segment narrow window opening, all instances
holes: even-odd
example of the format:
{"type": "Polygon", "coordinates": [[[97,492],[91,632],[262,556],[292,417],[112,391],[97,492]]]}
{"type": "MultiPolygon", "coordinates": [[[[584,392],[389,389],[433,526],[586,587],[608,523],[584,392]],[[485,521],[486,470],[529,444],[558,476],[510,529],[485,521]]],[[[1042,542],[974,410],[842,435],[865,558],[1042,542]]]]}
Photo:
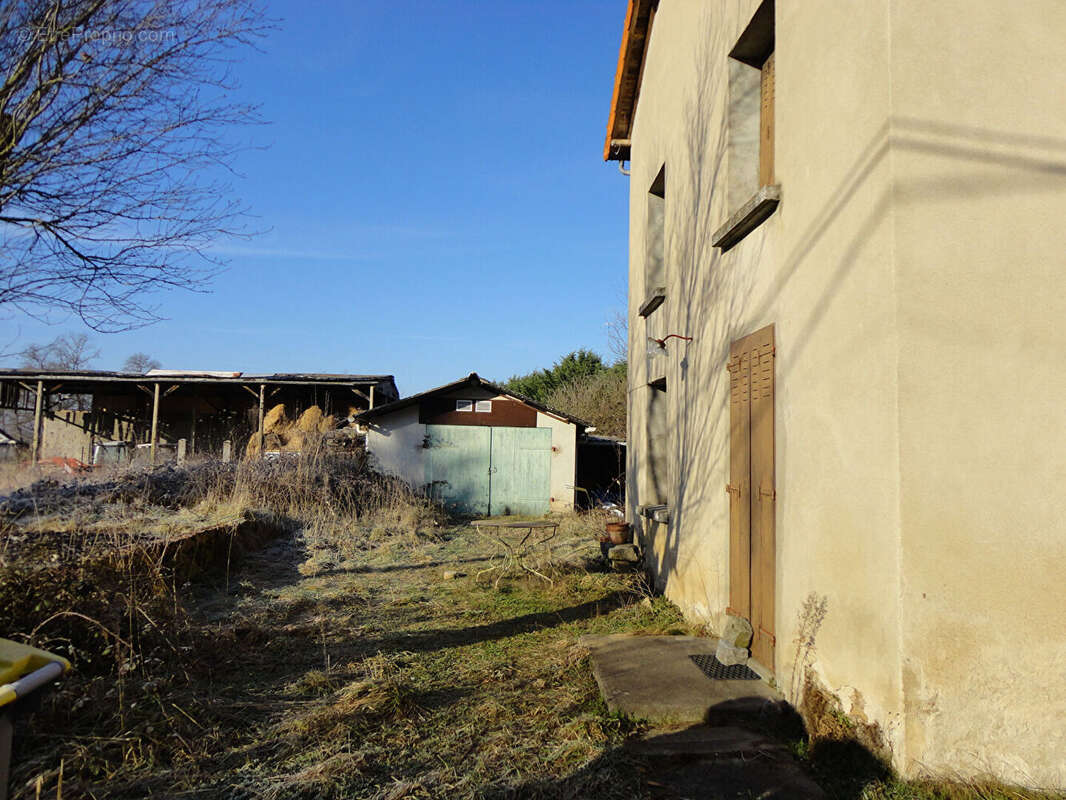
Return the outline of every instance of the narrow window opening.
{"type": "Polygon", "coordinates": [[[736,210],[749,201],[759,188],[773,184],[774,177],[773,136],[774,104],[774,0],[764,0],[730,53],[729,70],[729,129],[728,146],[729,168],[729,204],[731,210],[736,210]]]}
{"type": "Polygon", "coordinates": [[[780,189],[775,183],[774,152],[775,56],[774,0],[764,0],[731,52],[728,64],[729,80],[727,152],[728,162],[726,193],[730,216],[712,237],[712,245],[728,251],[772,215],[780,200],[780,189]]]}
{"type": "Polygon", "coordinates": [[[665,298],[666,275],[665,262],[665,216],[666,174],[664,163],[649,189],[647,200],[647,213],[645,241],[645,296],[639,314],[645,318],[661,305],[665,298]]]}
{"type": "Polygon", "coordinates": [[[667,505],[671,502],[670,436],[668,416],[666,379],[662,378],[648,384],[647,398],[648,402],[646,424],[647,448],[646,491],[645,498],[648,505],[667,505]]]}

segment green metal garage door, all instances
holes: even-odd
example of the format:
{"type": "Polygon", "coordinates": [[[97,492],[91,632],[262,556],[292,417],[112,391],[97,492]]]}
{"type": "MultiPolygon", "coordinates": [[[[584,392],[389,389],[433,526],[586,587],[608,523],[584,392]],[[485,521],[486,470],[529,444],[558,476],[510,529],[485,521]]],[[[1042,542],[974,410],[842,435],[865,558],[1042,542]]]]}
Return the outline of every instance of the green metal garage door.
{"type": "Polygon", "coordinates": [[[490,515],[540,515],[548,512],[550,502],[551,430],[547,428],[522,428],[498,427],[491,429],[490,515]]]}
{"type": "Polygon", "coordinates": [[[548,512],[550,503],[551,429],[546,428],[529,428],[427,425],[426,479],[433,496],[457,512],[479,515],[538,515],[548,512]]]}
{"type": "Polygon", "coordinates": [[[487,515],[489,507],[489,479],[491,436],[491,428],[471,426],[427,425],[426,454],[425,470],[431,496],[442,502],[451,510],[465,514],[487,515]]]}

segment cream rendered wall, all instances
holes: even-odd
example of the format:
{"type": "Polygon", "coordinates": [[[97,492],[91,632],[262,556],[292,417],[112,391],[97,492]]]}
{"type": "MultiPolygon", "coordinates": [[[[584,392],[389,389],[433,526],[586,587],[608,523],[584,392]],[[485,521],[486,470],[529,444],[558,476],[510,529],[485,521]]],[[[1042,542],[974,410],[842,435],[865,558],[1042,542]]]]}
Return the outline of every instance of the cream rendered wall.
{"type": "Polygon", "coordinates": [[[772,322],[776,338],[776,463],[777,509],[776,656],[771,668],[786,695],[798,701],[807,672],[841,697],[846,708],[882,724],[888,744],[899,751],[902,735],[899,639],[899,466],[891,172],[886,140],[890,105],[888,9],[884,0],[856,0],[843,15],[838,2],[779,3],[776,54],[776,170],[784,201],[772,217],[724,256],[710,244],[712,235],[733,210],[726,205],[729,169],[727,153],[728,54],[759,3],[755,2],[706,3],[699,0],[662,0],[655,18],[635,120],[631,169],[631,338],[630,519],[647,491],[647,395],[646,336],[676,333],[695,337],[691,345],[670,342],[666,367],[671,434],[673,509],[670,525],[642,523],[660,585],[689,615],[718,625],[729,601],[728,376],[725,367],[731,342],[772,322]],[[651,181],[666,163],[667,300],[646,323],[635,314],[643,299],[644,201],[651,181]],[[796,650],[795,639],[810,621],[809,602],[825,600],[827,612],[811,649],[796,650]]]}
{"type": "Polygon", "coordinates": [[[79,425],[84,426],[89,416],[87,412],[60,410],[53,416],[43,416],[41,422],[40,458],[71,457],[86,463],[92,462],[92,434],[79,425]]]}
{"type": "Polygon", "coordinates": [[[1066,787],[1066,613],[1066,429],[1062,411],[1066,382],[1066,67],[1063,57],[1066,5],[1059,0],[1020,0],[1011,4],[892,0],[893,159],[896,177],[896,260],[900,331],[900,392],[903,561],[903,681],[907,713],[906,750],[910,770],[954,768],[966,773],[989,771],[1011,781],[1066,787]]]}
{"type": "Polygon", "coordinates": [[[654,24],[634,126],[631,176],[629,503],[631,519],[648,490],[646,336],[674,332],[696,337],[690,345],[671,345],[667,366],[674,516],[669,525],[643,526],[659,582],[689,615],[717,623],[728,601],[728,423],[726,360],[730,341],[772,322],[776,327],[777,647],[773,668],[784,693],[797,702],[808,674],[836,694],[853,717],[880,725],[897,766],[909,772],[993,773],[1003,779],[1047,786],[1066,786],[1066,697],[1059,685],[1066,670],[1066,617],[1060,609],[1066,575],[1066,430],[1060,408],[1066,383],[1066,102],[1066,62],[1060,57],[1066,6],[1057,0],[1025,0],[1018,4],[857,0],[846,5],[828,0],[777,3],[775,163],[783,200],[775,215],[724,256],[710,246],[710,234],[727,218],[726,55],[755,9],[756,1],[662,0],[654,24]],[[635,315],[643,297],[645,192],[666,162],[667,301],[646,323],[635,315]],[[811,649],[796,647],[807,599],[826,603],[811,649]]]}

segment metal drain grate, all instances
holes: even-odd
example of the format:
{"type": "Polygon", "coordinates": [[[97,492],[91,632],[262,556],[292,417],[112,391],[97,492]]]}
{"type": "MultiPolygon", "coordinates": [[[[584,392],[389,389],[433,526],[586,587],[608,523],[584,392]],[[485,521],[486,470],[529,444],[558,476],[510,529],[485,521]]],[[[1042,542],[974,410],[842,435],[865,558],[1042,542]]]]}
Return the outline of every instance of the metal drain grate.
{"type": "Polygon", "coordinates": [[[690,655],[690,658],[703,673],[708,677],[715,680],[759,680],[760,676],[746,665],[723,665],[713,654],[700,654],[698,655],[690,655]]]}

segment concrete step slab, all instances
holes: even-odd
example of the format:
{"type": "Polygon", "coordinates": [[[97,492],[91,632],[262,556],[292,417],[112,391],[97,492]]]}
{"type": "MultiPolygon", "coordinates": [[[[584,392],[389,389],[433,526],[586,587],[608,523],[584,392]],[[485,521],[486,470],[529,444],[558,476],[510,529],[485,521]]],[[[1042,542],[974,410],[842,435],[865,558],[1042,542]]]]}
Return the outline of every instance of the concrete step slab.
{"type": "Polygon", "coordinates": [[[582,636],[578,642],[589,649],[593,672],[609,710],[657,723],[698,723],[707,721],[719,708],[742,709],[748,715],[774,714],[783,704],[782,697],[763,680],[714,680],[707,677],[690,659],[690,655],[714,653],[716,639],[690,636],[638,636],[623,634],[582,636]]]}

